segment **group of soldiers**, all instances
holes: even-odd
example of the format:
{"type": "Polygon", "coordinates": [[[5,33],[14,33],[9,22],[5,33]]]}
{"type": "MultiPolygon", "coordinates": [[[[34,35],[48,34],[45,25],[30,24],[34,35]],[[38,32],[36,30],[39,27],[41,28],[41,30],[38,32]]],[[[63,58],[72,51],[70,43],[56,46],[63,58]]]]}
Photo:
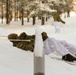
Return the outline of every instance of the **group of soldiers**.
{"type": "MultiPolygon", "coordinates": [[[[36,35],[28,35],[24,32],[22,32],[18,37],[18,34],[14,33],[8,35],[8,39],[14,44],[12,45],[23,50],[29,51],[27,50],[29,50],[33,52],[34,48],[35,36],[36,35]]],[[[63,12],[59,11],[55,14],[54,13],[54,17],[53,15],[54,20],[56,23],[56,28],[57,26],[56,31],[58,29],[57,22],[59,22],[58,25],[61,25],[59,24],[60,22],[65,23],[60,17],[59,15],[63,12]]],[[[44,39],[44,38],[43,37],[43,39],[44,39]]]]}

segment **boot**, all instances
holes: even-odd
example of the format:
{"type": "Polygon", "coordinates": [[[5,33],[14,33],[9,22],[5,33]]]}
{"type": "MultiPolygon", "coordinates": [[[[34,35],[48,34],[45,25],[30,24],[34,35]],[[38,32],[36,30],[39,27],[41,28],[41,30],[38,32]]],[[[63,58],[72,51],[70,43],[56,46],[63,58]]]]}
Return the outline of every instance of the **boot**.
{"type": "Polygon", "coordinates": [[[62,60],[68,61],[71,62],[76,61],[76,58],[70,54],[65,54],[67,55],[62,56],[62,60]]]}

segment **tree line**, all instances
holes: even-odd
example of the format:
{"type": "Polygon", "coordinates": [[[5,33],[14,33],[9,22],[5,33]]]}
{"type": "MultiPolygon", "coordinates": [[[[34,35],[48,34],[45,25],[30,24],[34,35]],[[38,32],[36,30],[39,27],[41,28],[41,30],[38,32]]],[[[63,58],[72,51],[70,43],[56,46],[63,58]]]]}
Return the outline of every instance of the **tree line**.
{"type": "Polygon", "coordinates": [[[0,4],[1,8],[0,6],[1,11],[0,12],[1,12],[0,16],[2,20],[2,24],[3,23],[3,19],[5,16],[6,20],[6,24],[10,24],[11,20],[12,22],[13,17],[16,22],[19,18],[21,21],[21,25],[24,25],[24,18],[27,18],[27,22],[29,22],[29,19],[32,18],[32,24],[34,25],[36,22],[36,17],[41,20],[41,25],[44,25],[45,24],[45,20],[46,22],[50,16],[51,17],[55,11],[61,10],[63,13],[67,12],[67,17],[71,16],[70,15],[70,11],[73,10],[73,5],[72,7],[73,3],[73,0],[53,0],[55,1],[51,0],[0,0],[0,4]]]}

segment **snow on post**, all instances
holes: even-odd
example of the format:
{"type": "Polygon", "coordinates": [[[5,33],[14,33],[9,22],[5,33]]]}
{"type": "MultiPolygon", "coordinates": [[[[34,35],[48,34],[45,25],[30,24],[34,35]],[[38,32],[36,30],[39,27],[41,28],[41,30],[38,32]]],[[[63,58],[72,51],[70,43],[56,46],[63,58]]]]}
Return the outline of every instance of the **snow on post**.
{"type": "Polygon", "coordinates": [[[42,57],[43,55],[43,40],[41,35],[41,31],[42,31],[40,26],[38,26],[36,27],[35,40],[35,44],[34,53],[36,57],[42,57]]]}
{"type": "Polygon", "coordinates": [[[45,56],[43,48],[43,42],[41,33],[41,29],[38,25],[36,28],[35,38],[35,42],[34,53],[34,75],[45,75],[45,62],[44,57],[45,59],[44,55],[45,56]]]}

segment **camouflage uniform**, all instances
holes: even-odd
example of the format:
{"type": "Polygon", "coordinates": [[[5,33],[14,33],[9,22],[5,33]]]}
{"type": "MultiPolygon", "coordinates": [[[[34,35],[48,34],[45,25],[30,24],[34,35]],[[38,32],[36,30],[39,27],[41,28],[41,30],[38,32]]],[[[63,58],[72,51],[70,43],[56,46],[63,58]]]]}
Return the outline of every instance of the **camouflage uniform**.
{"type": "Polygon", "coordinates": [[[60,17],[61,12],[59,11],[57,12],[53,15],[54,21],[65,23],[60,17]]]}
{"type": "Polygon", "coordinates": [[[8,39],[10,40],[11,39],[15,39],[12,41],[10,41],[14,44],[12,45],[23,50],[29,51],[28,50],[33,52],[34,47],[34,43],[35,35],[30,36],[28,35],[24,32],[23,32],[18,36],[17,34],[13,34],[13,33],[8,35],[8,39]],[[13,41],[15,40],[25,40],[23,41],[13,41]]]}

